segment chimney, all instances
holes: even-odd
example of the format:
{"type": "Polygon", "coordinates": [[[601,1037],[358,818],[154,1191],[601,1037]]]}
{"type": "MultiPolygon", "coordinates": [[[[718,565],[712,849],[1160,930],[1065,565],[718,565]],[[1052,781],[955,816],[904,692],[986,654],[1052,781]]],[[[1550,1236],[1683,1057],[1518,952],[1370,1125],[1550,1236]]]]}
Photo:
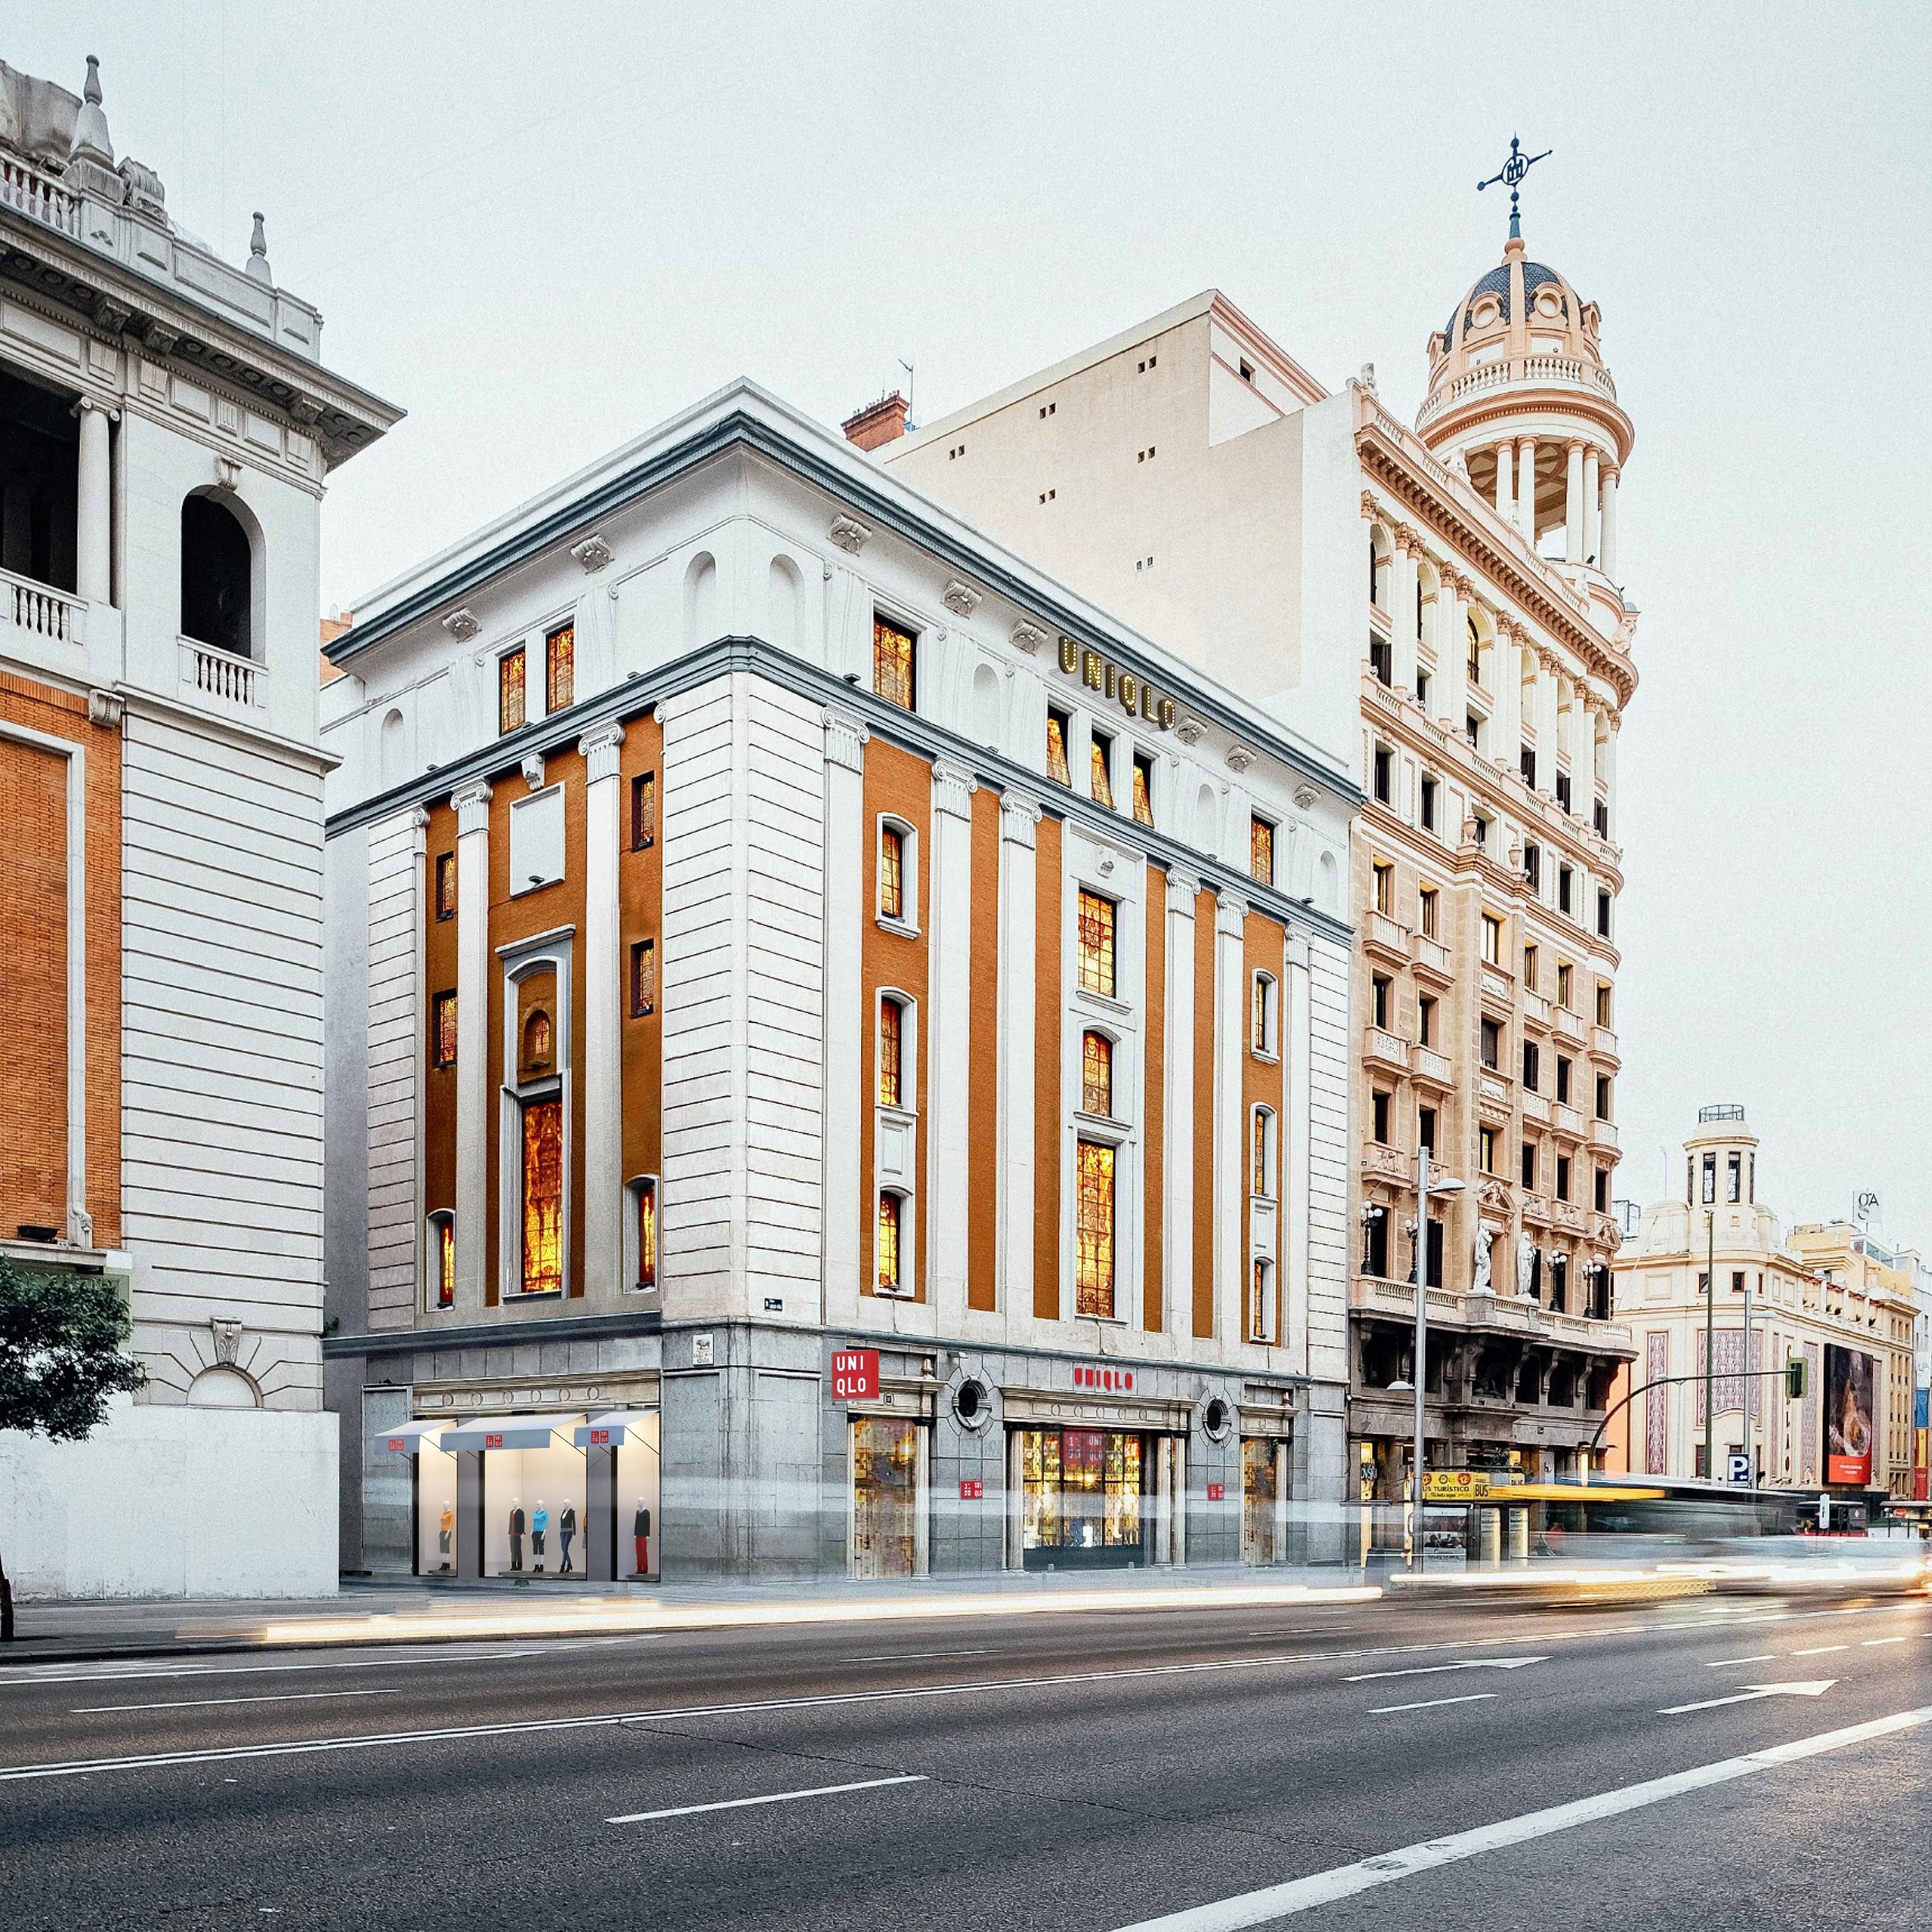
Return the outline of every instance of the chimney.
{"type": "Polygon", "coordinates": [[[907,427],[908,401],[898,392],[894,390],[848,418],[841,426],[847,439],[860,449],[868,452],[904,436],[907,427]]]}

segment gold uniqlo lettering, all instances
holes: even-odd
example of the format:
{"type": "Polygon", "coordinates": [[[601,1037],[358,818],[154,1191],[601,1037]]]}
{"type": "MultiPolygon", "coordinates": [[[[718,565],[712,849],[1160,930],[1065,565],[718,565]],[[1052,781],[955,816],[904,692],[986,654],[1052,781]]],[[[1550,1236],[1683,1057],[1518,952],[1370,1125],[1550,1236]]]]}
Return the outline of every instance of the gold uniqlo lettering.
{"type": "Polygon", "coordinates": [[[1178,716],[1178,706],[1174,700],[1165,698],[1160,700],[1158,715],[1158,722],[1160,728],[1164,730],[1172,729],[1178,716]]]}
{"type": "Polygon", "coordinates": [[[1089,651],[1084,653],[1082,662],[1082,676],[1084,684],[1088,688],[1097,690],[1102,688],[1102,661],[1097,652],[1089,651]]]}
{"type": "Polygon", "coordinates": [[[1059,640],[1058,647],[1060,666],[1064,673],[1071,675],[1076,672],[1078,664],[1078,650],[1075,640],[1063,635],[1059,640]]]}
{"type": "Polygon", "coordinates": [[[1104,666],[1105,678],[1104,694],[1110,701],[1116,694],[1118,674],[1116,668],[1112,662],[1107,662],[1104,666]]]}
{"type": "Polygon", "coordinates": [[[1121,672],[1118,683],[1118,696],[1124,709],[1131,714],[1136,710],[1141,689],[1138,681],[1131,673],[1121,672]]]}

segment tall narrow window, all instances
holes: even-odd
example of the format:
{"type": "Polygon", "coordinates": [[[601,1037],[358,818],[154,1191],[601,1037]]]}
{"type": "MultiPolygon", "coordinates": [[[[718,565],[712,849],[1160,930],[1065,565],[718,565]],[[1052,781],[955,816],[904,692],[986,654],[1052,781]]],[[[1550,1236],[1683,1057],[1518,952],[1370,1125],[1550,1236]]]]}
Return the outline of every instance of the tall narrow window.
{"type": "Polygon", "coordinates": [[[525,650],[520,646],[499,658],[499,734],[506,734],[521,728],[525,722],[525,650]]]}
{"type": "Polygon", "coordinates": [[[431,1064],[438,1067],[450,1067],[456,1064],[458,1049],[458,1010],[456,992],[452,991],[437,993],[432,1004],[431,1064]]]}
{"type": "Polygon", "coordinates": [[[562,1120],[560,1098],[525,1102],[522,1109],[522,1168],[523,1184],[522,1292],[527,1294],[557,1292],[562,1289],[562,1120]]]}
{"type": "Polygon", "coordinates": [[[1423,1047],[1433,1047],[1436,1042],[1435,1021],[1438,1002],[1433,998],[1423,994],[1418,998],[1418,1043],[1423,1047]]]}
{"type": "Polygon", "coordinates": [[[1612,988],[1609,982],[1598,981],[1595,990],[1595,1012],[1597,1025],[1608,1029],[1611,1024],[1611,1010],[1612,988]]]}
{"type": "Polygon", "coordinates": [[[904,880],[904,835],[898,827],[887,824],[881,827],[879,853],[878,910],[881,917],[898,920],[905,917],[904,880]]]}
{"type": "Polygon", "coordinates": [[[654,844],[656,826],[656,812],[655,771],[638,774],[632,778],[631,795],[631,844],[633,850],[644,849],[654,844]]]}
{"type": "Polygon", "coordinates": [[[635,1188],[637,1286],[640,1290],[652,1289],[658,1286],[658,1207],[656,1179],[647,1178],[638,1182],[635,1188]]]}
{"type": "Polygon", "coordinates": [[[1496,1172],[1496,1130],[1490,1126],[1479,1126],[1479,1164],[1482,1172],[1492,1174],[1496,1172]]]}
{"type": "Polygon", "coordinates": [[[1278,1052],[1279,994],[1278,982],[1270,975],[1257,971],[1253,976],[1251,1042],[1253,1052],[1271,1057],[1278,1052]]]}
{"type": "Polygon", "coordinates": [[[1095,730],[1090,734],[1090,794],[1094,800],[1111,811],[1114,803],[1111,779],[1111,759],[1113,742],[1104,734],[1095,730]]]}
{"type": "Polygon", "coordinates": [[[1424,1106],[1418,1108],[1418,1142],[1419,1148],[1426,1151],[1433,1157],[1436,1151],[1437,1139],[1438,1112],[1435,1108],[1424,1106]]]}
{"type": "Polygon", "coordinates": [[[574,701],[574,625],[567,624],[547,635],[545,647],[546,710],[552,712],[568,708],[574,701]]]}
{"type": "Polygon", "coordinates": [[[631,948],[631,1016],[646,1017],[655,1012],[656,982],[655,940],[646,938],[634,942],[631,948]]]}
{"type": "Polygon", "coordinates": [[[1539,955],[1538,948],[1534,945],[1525,945],[1522,955],[1522,974],[1526,989],[1533,992],[1538,990],[1539,955]]]}
{"type": "Polygon", "coordinates": [[[1076,1314],[1110,1319],[1114,1313],[1114,1190],[1115,1150],[1110,1146],[1083,1140],[1077,1143],[1076,1202],[1076,1314]]]}
{"type": "Polygon", "coordinates": [[[1066,713],[1049,709],[1047,718],[1046,753],[1048,775],[1052,780],[1070,788],[1071,782],[1067,748],[1070,721],[1066,713]]]}
{"type": "Polygon", "coordinates": [[[1480,1020],[1479,1049],[1481,1065],[1492,1070],[1499,1070],[1501,1047],[1501,1028],[1497,1021],[1485,1016],[1480,1020]]]}
{"type": "Polygon", "coordinates": [[[1372,874],[1374,909],[1382,914],[1392,916],[1395,909],[1396,889],[1394,867],[1392,864],[1382,862],[1373,862],[1372,874]]]}
{"type": "Polygon", "coordinates": [[[1572,910],[1574,875],[1573,868],[1567,866],[1559,867],[1558,876],[1558,907],[1559,910],[1567,914],[1572,910]]]}
{"type": "Polygon", "coordinates": [[[1538,1090],[1540,1076],[1540,1052],[1536,1042],[1525,1040],[1522,1048],[1522,1082],[1526,1088],[1532,1092],[1538,1090]]]}
{"type": "Polygon", "coordinates": [[[455,1263],[453,1218],[446,1214],[432,1217],[432,1262],[436,1294],[436,1305],[440,1310],[453,1307],[454,1301],[455,1263]]]}
{"type": "Polygon", "coordinates": [[[1375,748],[1373,760],[1373,793],[1377,801],[1384,804],[1392,804],[1394,794],[1394,752],[1388,748],[1378,746],[1375,748]]]}
{"type": "Polygon", "coordinates": [[[1132,760],[1132,815],[1136,822],[1151,829],[1155,824],[1151,804],[1154,760],[1149,754],[1136,752],[1132,760]]]}
{"type": "Polygon", "coordinates": [[[1251,1192],[1262,1198],[1271,1198],[1274,1192],[1274,1115],[1267,1107],[1254,1109],[1251,1137],[1251,1192]]]}
{"type": "Polygon", "coordinates": [[[1438,781],[1432,776],[1424,776],[1420,781],[1420,814],[1422,829],[1432,832],[1437,829],[1438,812],[1437,806],[1438,781]]]}
{"type": "Polygon", "coordinates": [[[1083,1034],[1082,1110],[1088,1114],[1104,1118],[1112,1114],[1112,1043],[1106,1036],[1090,1030],[1083,1034]]]}
{"type": "Polygon", "coordinates": [[[447,920],[456,916],[458,902],[458,874],[456,854],[451,853],[438,855],[436,862],[435,881],[435,916],[440,921],[447,920]]]}
{"type": "Polygon", "coordinates": [[[1249,1338],[1252,1341],[1265,1342],[1273,1340],[1274,1316],[1271,1263],[1264,1258],[1257,1257],[1252,1261],[1249,1338]]]}
{"type": "Polygon", "coordinates": [[[880,1007],[878,1102],[883,1106],[898,1107],[902,1104],[902,1064],[904,1007],[899,1000],[887,996],[881,1000],[880,1007]]]}
{"type": "Polygon", "coordinates": [[[1257,815],[1251,816],[1250,873],[1257,881],[1272,886],[1274,882],[1274,856],[1275,826],[1267,820],[1257,815]]]}
{"type": "Polygon", "coordinates": [[[1501,919],[1485,913],[1482,916],[1481,936],[1483,960],[1490,964],[1501,965],[1503,957],[1503,926],[1501,919]]]}
{"type": "Polygon", "coordinates": [[[1112,998],[1116,992],[1115,952],[1117,908],[1113,901],[1083,888],[1079,893],[1078,907],[1078,974],[1079,986],[1087,992],[1112,998]]]}
{"type": "Polygon", "coordinates": [[[911,633],[885,619],[875,616],[873,656],[874,690],[880,698],[909,711],[915,708],[915,640],[911,633]]]}
{"type": "Polygon", "coordinates": [[[882,1190],[878,1197],[875,1250],[877,1288],[884,1292],[896,1292],[901,1286],[900,1228],[902,1198],[896,1193],[882,1190]]]}
{"type": "Polygon", "coordinates": [[[1716,1157],[1714,1153],[1707,1153],[1702,1156],[1702,1201],[1706,1204],[1715,1204],[1717,1191],[1716,1174],[1716,1157]]]}
{"type": "Polygon", "coordinates": [[[1438,893],[1435,889],[1424,889],[1418,895],[1420,928],[1424,936],[1433,939],[1438,936],[1438,893]]]}
{"type": "Polygon", "coordinates": [[[1559,962],[1557,968],[1556,982],[1556,998],[1558,1006],[1568,1010],[1572,1008],[1574,970],[1570,964],[1559,962]]]}
{"type": "Polygon", "coordinates": [[[1596,930],[1600,936],[1610,938],[1611,928],[1611,897],[1608,890],[1600,890],[1598,894],[1596,930]]]}

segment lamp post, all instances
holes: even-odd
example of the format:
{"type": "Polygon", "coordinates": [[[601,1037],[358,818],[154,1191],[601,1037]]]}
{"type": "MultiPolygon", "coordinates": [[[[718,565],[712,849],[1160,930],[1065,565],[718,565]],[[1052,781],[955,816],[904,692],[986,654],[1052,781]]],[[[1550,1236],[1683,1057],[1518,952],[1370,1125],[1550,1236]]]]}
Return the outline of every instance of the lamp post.
{"type": "Polygon", "coordinates": [[[1431,1192],[1445,1196],[1462,1191],[1465,1183],[1448,1176],[1431,1180],[1430,1150],[1425,1145],[1418,1150],[1418,1209],[1416,1242],[1416,1304],[1414,1352],[1414,1426],[1410,1570],[1419,1574],[1424,1566],[1424,1429],[1426,1370],[1426,1288],[1428,1285],[1429,1205],[1431,1192]]]}
{"type": "Polygon", "coordinates": [[[1714,1205],[1707,1212],[1706,1322],[1705,1378],[1706,1413],[1704,1474],[1706,1481],[1714,1481],[1714,1322],[1715,1288],[1714,1256],[1714,1205]]]}

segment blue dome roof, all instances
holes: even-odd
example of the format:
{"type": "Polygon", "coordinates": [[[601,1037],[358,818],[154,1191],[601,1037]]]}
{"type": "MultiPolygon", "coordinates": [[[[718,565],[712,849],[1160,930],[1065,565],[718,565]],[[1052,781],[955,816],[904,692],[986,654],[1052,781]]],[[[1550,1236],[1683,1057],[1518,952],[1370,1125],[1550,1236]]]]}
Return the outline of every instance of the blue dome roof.
{"type": "MultiPolygon", "coordinates": [[[[1472,286],[1442,332],[1446,342],[1454,340],[1459,316],[1465,331],[1470,325],[1474,304],[1480,297],[1492,294],[1497,296],[1503,320],[1510,320],[1510,266],[1507,261],[1491,269],[1472,286]]],[[[1562,277],[1546,265],[1526,260],[1522,264],[1524,292],[1527,298],[1546,283],[1557,286],[1566,320],[1569,313],[1562,277]]]]}

